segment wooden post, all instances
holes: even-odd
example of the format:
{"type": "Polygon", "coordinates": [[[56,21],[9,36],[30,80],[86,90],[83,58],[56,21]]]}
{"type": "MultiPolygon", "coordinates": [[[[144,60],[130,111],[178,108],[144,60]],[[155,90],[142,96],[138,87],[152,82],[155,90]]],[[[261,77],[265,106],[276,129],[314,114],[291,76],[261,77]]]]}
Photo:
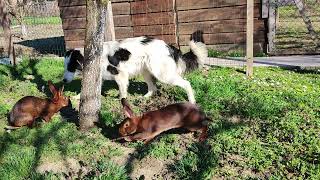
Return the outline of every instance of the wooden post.
{"type": "Polygon", "coordinates": [[[10,25],[11,24],[9,16],[8,7],[6,7],[6,3],[4,1],[0,1],[0,25],[3,27],[4,35],[6,43],[4,47],[5,51],[6,50],[12,65],[16,64],[15,63],[14,56],[12,55],[13,51],[12,50],[13,44],[10,25]]]}
{"type": "Polygon", "coordinates": [[[250,77],[253,75],[253,39],[254,21],[254,0],[247,0],[247,18],[246,37],[246,48],[247,66],[246,74],[249,78],[250,77]]]}
{"type": "Polygon", "coordinates": [[[274,41],[276,33],[276,0],[270,0],[269,3],[269,9],[268,26],[268,52],[274,52],[275,48],[274,41]]]}
{"type": "Polygon", "coordinates": [[[174,15],[175,31],[175,39],[177,47],[180,49],[179,38],[179,32],[178,27],[179,29],[178,16],[176,4],[176,0],[173,0],[173,11],[174,15]]]}
{"type": "Polygon", "coordinates": [[[115,33],[113,17],[112,7],[111,0],[109,0],[107,6],[106,24],[105,38],[105,41],[115,41],[115,33]]]}

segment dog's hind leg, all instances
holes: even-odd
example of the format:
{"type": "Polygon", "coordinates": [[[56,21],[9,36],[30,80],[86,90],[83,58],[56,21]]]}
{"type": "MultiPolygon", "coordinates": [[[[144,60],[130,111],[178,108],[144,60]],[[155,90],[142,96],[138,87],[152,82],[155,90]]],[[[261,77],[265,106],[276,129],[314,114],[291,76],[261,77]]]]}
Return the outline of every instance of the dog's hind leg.
{"type": "Polygon", "coordinates": [[[173,77],[169,83],[180,87],[184,89],[187,93],[189,102],[195,104],[196,102],[194,97],[194,93],[189,81],[185,80],[181,77],[177,75],[178,76],[173,77]]]}
{"type": "Polygon", "coordinates": [[[144,77],[145,81],[146,82],[148,87],[148,92],[143,96],[145,97],[149,97],[153,95],[153,94],[157,89],[156,85],[155,84],[155,78],[146,70],[145,69],[142,73],[143,77],[144,77]]]}
{"type": "Polygon", "coordinates": [[[125,98],[127,98],[127,91],[129,83],[129,76],[128,74],[124,72],[120,72],[119,74],[115,76],[115,80],[119,88],[120,95],[120,99],[125,98]]]}

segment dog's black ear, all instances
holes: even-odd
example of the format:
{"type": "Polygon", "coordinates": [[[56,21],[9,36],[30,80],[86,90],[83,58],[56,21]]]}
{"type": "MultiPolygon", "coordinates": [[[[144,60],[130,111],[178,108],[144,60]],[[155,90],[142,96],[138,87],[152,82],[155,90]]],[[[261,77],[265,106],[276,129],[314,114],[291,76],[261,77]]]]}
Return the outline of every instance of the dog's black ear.
{"type": "Polygon", "coordinates": [[[71,56],[70,55],[74,50],[75,49],[71,49],[67,51],[66,50],[65,57],[71,56]]]}

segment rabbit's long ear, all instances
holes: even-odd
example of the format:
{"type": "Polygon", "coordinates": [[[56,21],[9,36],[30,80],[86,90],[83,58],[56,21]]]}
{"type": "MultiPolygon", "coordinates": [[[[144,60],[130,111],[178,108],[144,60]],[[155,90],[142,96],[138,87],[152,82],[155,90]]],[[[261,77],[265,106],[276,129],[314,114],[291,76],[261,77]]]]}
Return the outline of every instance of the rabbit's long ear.
{"type": "Polygon", "coordinates": [[[56,95],[57,91],[51,80],[48,81],[49,88],[52,94],[55,95],[56,95]]]}
{"type": "Polygon", "coordinates": [[[59,91],[59,95],[62,96],[63,94],[64,89],[64,85],[63,84],[59,91]]]}
{"type": "Polygon", "coordinates": [[[129,105],[126,99],[124,98],[122,98],[121,101],[121,103],[123,107],[123,111],[126,116],[126,117],[130,118],[134,117],[134,114],[129,105]]]}

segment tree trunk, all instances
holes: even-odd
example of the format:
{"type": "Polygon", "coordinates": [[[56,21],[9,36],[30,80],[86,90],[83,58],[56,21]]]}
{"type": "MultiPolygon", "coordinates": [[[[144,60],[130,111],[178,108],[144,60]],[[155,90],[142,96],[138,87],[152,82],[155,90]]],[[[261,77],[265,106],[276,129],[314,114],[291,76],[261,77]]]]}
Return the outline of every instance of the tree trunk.
{"type": "Polygon", "coordinates": [[[104,0],[87,0],[86,29],[86,33],[84,55],[85,60],[83,66],[83,70],[82,87],[80,99],[80,129],[85,130],[93,127],[95,122],[98,122],[99,118],[101,103],[101,85],[102,81],[100,63],[101,65],[101,58],[103,47],[105,27],[106,17],[106,7],[108,1],[104,0]]]}
{"type": "Polygon", "coordinates": [[[4,44],[4,48],[7,52],[8,50],[8,56],[9,56],[11,48],[11,37],[10,20],[9,13],[7,5],[8,4],[4,1],[0,1],[0,24],[3,29],[4,33],[4,37],[6,41],[5,46],[4,44]]]}

